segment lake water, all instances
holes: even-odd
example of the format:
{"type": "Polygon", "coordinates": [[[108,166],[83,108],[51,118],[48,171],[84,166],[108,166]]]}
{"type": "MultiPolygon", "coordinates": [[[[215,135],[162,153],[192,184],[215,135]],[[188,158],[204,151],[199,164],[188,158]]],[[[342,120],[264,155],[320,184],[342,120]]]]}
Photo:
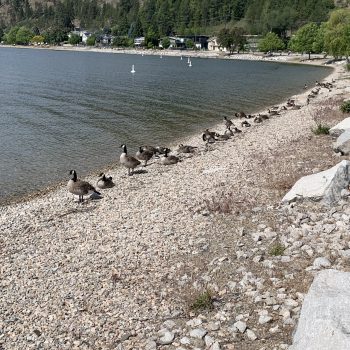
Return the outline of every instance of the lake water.
{"type": "Polygon", "coordinates": [[[132,151],[142,144],[163,145],[221,121],[224,116],[232,117],[235,111],[252,112],[264,106],[270,106],[302,90],[303,86],[322,79],[330,72],[326,69],[319,67],[262,62],[236,61],[192,58],[192,67],[188,67],[186,58],[132,55],[40,50],[24,50],[12,48],[0,48],[0,106],[0,202],[9,196],[26,194],[53,183],[67,179],[69,170],[75,168],[80,176],[119,160],[121,143],[126,143],[132,151]],[[136,74],[130,74],[132,64],[135,65],[136,74]]]}

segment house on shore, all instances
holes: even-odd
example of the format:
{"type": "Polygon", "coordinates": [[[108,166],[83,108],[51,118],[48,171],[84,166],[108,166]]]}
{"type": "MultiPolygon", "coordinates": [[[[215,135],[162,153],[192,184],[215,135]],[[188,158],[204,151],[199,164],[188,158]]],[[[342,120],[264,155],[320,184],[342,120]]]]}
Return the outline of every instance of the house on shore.
{"type": "Polygon", "coordinates": [[[209,36],[203,35],[188,35],[184,37],[187,40],[192,40],[196,49],[203,50],[207,50],[208,48],[208,42],[209,36]]]}
{"type": "Polygon", "coordinates": [[[186,49],[186,47],[185,38],[179,37],[169,37],[170,43],[169,49],[177,49],[181,50],[182,49],[186,49]]]}
{"type": "Polygon", "coordinates": [[[217,37],[210,37],[208,40],[208,51],[223,52],[227,52],[227,50],[226,48],[219,45],[217,37]]]}
{"type": "Polygon", "coordinates": [[[138,48],[143,47],[144,47],[145,43],[145,37],[136,37],[134,40],[134,46],[138,48]]]}
{"type": "Polygon", "coordinates": [[[86,45],[87,39],[93,34],[87,31],[83,30],[80,29],[80,28],[76,28],[68,34],[69,39],[71,36],[72,35],[77,35],[79,36],[82,43],[86,45]]]}

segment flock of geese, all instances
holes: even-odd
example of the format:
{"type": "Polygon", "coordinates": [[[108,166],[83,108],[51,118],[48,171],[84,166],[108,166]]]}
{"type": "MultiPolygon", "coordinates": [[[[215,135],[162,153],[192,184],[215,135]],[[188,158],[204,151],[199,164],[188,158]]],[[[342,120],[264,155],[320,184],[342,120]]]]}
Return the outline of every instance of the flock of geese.
{"type": "MultiPolygon", "coordinates": [[[[146,167],[149,160],[153,157],[160,158],[161,165],[171,165],[176,164],[182,160],[174,155],[168,155],[172,151],[166,147],[140,146],[134,157],[128,154],[126,144],[121,145],[122,151],[120,158],[121,165],[127,168],[129,176],[134,174],[134,169],[144,162],[143,166],[146,167]]],[[[246,114],[243,112],[234,113],[237,119],[244,119],[240,123],[242,128],[249,128],[253,123],[257,124],[269,119],[273,116],[279,116],[284,112],[288,110],[299,110],[302,106],[295,103],[295,99],[288,99],[284,105],[280,106],[274,106],[268,109],[264,115],[260,113],[256,115],[246,114]]],[[[220,134],[214,131],[207,129],[203,131],[202,138],[206,147],[210,144],[220,141],[226,141],[232,138],[234,135],[243,132],[235,124],[234,122],[225,116],[223,120],[226,128],[224,133],[220,134]]],[[[100,196],[101,194],[95,187],[88,182],[77,178],[77,174],[75,170],[70,170],[71,177],[67,185],[68,191],[74,195],[79,196],[79,203],[83,203],[85,195],[94,194],[100,196]]],[[[114,183],[112,177],[106,175],[101,173],[96,183],[97,189],[107,189],[113,187],[114,183]]],[[[309,104],[310,99],[316,97],[322,87],[329,90],[334,87],[332,83],[318,83],[316,80],[316,86],[307,97],[307,104],[309,104]]],[[[198,147],[180,144],[177,149],[177,153],[194,153],[198,147]]]]}

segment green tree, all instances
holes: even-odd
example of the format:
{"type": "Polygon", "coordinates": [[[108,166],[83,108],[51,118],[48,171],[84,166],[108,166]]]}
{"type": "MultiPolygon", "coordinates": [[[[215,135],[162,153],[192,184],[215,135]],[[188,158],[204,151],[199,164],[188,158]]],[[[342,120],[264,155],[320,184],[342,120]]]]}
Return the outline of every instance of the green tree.
{"type": "Polygon", "coordinates": [[[116,36],[118,37],[114,37],[112,42],[112,46],[119,47],[130,47],[132,44],[132,40],[125,36],[116,36]]]}
{"type": "Polygon", "coordinates": [[[67,40],[68,38],[66,31],[59,27],[54,27],[44,33],[45,42],[52,44],[59,44],[67,40]]]}
{"type": "Polygon", "coordinates": [[[335,58],[340,57],[345,55],[348,59],[350,52],[350,9],[340,9],[332,13],[329,20],[325,25],[324,42],[324,48],[327,53],[332,54],[335,58]]]}
{"type": "Polygon", "coordinates": [[[164,49],[168,49],[170,45],[170,39],[168,37],[164,37],[161,42],[162,42],[162,46],[164,49]]]}
{"type": "Polygon", "coordinates": [[[316,42],[318,38],[319,31],[319,27],[314,23],[310,23],[305,25],[298,30],[295,35],[291,40],[290,45],[290,50],[298,52],[304,52],[308,53],[310,59],[316,45],[316,42]]]}
{"type": "Polygon", "coordinates": [[[185,41],[186,48],[193,49],[194,49],[195,45],[193,41],[194,40],[188,39],[185,41]]]}
{"type": "Polygon", "coordinates": [[[94,46],[96,41],[96,37],[95,35],[91,35],[91,36],[87,38],[86,44],[89,46],[94,46]]]}
{"type": "Polygon", "coordinates": [[[32,37],[30,41],[32,42],[30,43],[35,43],[40,44],[44,42],[44,36],[40,35],[36,35],[32,37]]]}
{"type": "Polygon", "coordinates": [[[5,34],[5,42],[8,44],[15,44],[16,42],[16,36],[19,29],[19,28],[20,27],[16,26],[12,28],[5,34]]]}
{"type": "Polygon", "coordinates": [[[19,28],[16,34],[16,44],[25,45],[27,45],[31,40],[34,35],[32,31],[26,27],[24,26],[23,26],[19,28]]]}
{"type": "Polygon", "coordinates": [[[219,45],[223,48],[225,48],[231,52],[233,45],[233,39],[232,34],[230,30],[226,28],[224,28],[218,33],[217,40],[219,45]]]}
{"type": "Polygon", "coordinates": [[[232,41],[234,50],[237,50],[239,54],[239,51],[244,50],[244,48],[247,43],[246,37],[244,36],[245,32],[243,28],[239,27],[234,27],[231,31],[232,41]]]}
{"type": "Polygon", "coordinates": [[[156,32],[153,28],[150,27],[147,32],[146,36],[145,37],[145,44],[148,48],[152,48],[157,47],[159,42],[159,38],[156,32]]]}
{"type": "Polygon", "coordinates": [[[260,51],[265,52],[282,50],[286,47],[283,41],[277,34],[270,32],[271,33],[267,33],[265,37],[260,41],[258,47],[260,51]]]}
{"type": "Polygon", "coordinates": [[[81,39],[79,35],[77,34],[71,34],[68,41],[70,43],[68,44],[75,45],[79,44],[81,39]]]}

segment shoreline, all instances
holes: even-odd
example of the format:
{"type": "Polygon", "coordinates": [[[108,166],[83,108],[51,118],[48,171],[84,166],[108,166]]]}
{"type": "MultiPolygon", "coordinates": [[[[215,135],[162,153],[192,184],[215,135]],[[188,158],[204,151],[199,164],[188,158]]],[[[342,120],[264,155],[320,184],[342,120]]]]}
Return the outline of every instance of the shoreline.
{"type": "Polygon", "coordinates": [[[26,49],[62,51],[71,52],[84,52],[118,54],[137,55],[154,56],[185,57],[213,59],[238,60],[258,61],[267,62],[274,62],[290,64],[299,64],[321,66],[330,59],[323,58],[323,55],[314,54],[312,60],[308,60],[308,55],[298,54],[293,53],[289,55],[284,53],[278,54],[268,57],[261,52],[243,53],[234,53],[229,55],[224,52],[198,50],[194,50],[146,49],[127,49],[107,47],[70,46],[45,46],[5,45],[0,45],[0,49],[2,48],[26,49]]]}
{"type": "MultiPolygon", "coordinates": [[[[259,61],[264,62],[275,62],[287,64],[300,64],[305,65],[320,66],[330,70],[329,74],[327,75],[326,79],[333,73],[337,66],[332,65],[324,66],[325,59],[321,59],[319,62],[311,61],[296,62],[292,60],[302,57],[298,55],[290,56],[286,55],[282,56],[277,56],[273,58],[264,58],[259,55],[243,54],[239,54],[229,57],[222,57],[218,54],[214,54],[204,51],[185,51],[190,54],[182,55],[182,51],[164,50],[134,50],[106,49],[83,47],[55,47],[45,48],[47,47],[1,45],[0,47],[10,48],[25,49],[50,50],[58,51],[81,52],[111,53],[124,54],[133,54],[140,55],[142,54],[154,56],[161,54],[165,56],[184,57],[211,58],[233,60],[259,61]]],[[[50,184],[42,188],[28,192],[29,193],[7,196],[0,204],[0,208],[33,200],[46,195],[51,192],[55,192],[60,188],[65,186],[65,180],[50,184]]],[[[119,159],[114,160],[100,169],[95,169],[88,172],[85,177],[90,178],[99,174],[97,173],[120,169],[119,159]]],[[[185,137],[173,140],[169,146],[172,150],[179,144],[184,143],[186,140],[200,137],[200,131],[193,132],[185,137]]],[[[270,106],[265,106],[260,109],[246,111],[244,112],[253,114],[262,113],[270,106]]],[[[216,129],[221,127],[221,122],[215,122],[209,127],[216,129]]],[[[300,94],[296,94],[290,97],[298,98],[306,93],[301,91],[300,94]]],[[[280,101],[277,105],[282,105],[284,101],[280,101]]]]}
{"type": "MultiPolygon", "coordinates": [[[[88,349],[120,347],[124,349],[177,349],[188,337],[190,344],[186,349],[205,348],[204,342],[191,331],[201,328],[218,343],[219,349],[228,350],[231,343],[237,350],[269,348],[273,349],[290,342],[298,312],[298,306],[309,281],[300,277],[293,261],[298,255],[287,258],[269,255],[270,246],[280,239],[288,248],[285,228],[278,228],[280,221],[272,219],[271,211],[279,207],[278,201],[295,177],[322,170],[341,158],[334,155],[327,138],[314,136],[309,129],[315,126],[313,116],[321,103],[343,97],[348,86],[341,74],[342,67],[337,67],[325,80],[336,79],[336,87],[330,91],[325,89],[306,107],[305,102],[309,89],[298,96],[298,102],[304,106],[298,110],[292,110],[247,129],[241,134],[226,142],[214,143],[207,152],[197,134],[182,141],[200,147],[196,154],[183,157],[183,162],[165,168],[153,160],[146,172],[128,177],[125,169],[116,168],[110,171],[117,186],[104,191],[102,200],[87,200],[82,206],[75,202],[64,187],[28,202],[0,207],[0,253],[3,257],[0,306],[6,316],[5,322],[0,321],[3,336],[0,341],[4,348],[29,348],[35,344],[45,349],[88,349]],[[215,296],[213,310],[189,311],[189,300],[204,290],[211,290],[215,296]],[[243,321],[252,333],[238,332],[232,325],[238,321],[243,321]],[[293,308],[285,319],[279,316],[284,301],[293,308]],[[258,316],[266,316],[263,311],[274,315],[266,324],[260,324],[258,316]],[[268,331],[271,326],[278,326],[276,332],[268,331]],[[161,338],[165,331],[169,338],[161,338]],[[315,143],[311,153],[308,149],[315,143]]],[[[289,219],[292,214],[287,212],[285,219],[287,228],[292,229],[289,219]]],[[[218,131],[225,129],[222,122],[218,131]]]]}

